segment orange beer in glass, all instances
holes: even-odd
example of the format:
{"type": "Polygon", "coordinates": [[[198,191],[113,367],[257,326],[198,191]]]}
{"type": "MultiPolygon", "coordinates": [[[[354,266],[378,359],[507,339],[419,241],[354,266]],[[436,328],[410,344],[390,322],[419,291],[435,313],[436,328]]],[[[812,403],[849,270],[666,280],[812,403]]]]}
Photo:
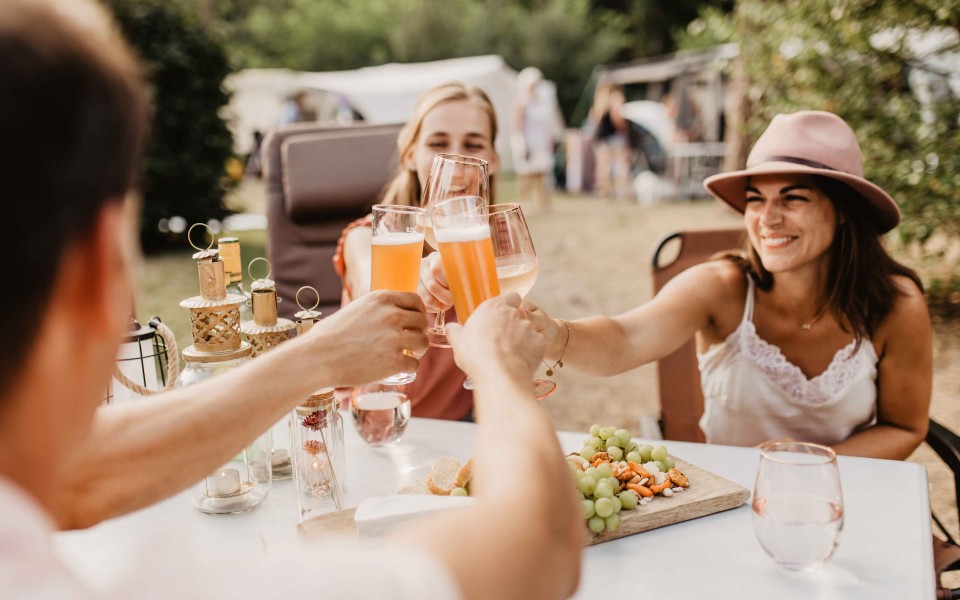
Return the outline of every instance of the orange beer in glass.
{"type": "MultiPolygon", "coordinates": [[[[380,290],[384,289],[417,293],[420,263],[423,249],[425,223],[427,216],[424,209],[417,207],[390,205],[375,205],[372,210],[371,290],[380,290]]],[[[379,382],[388,385],[402,385],[416,380],[416,373],[399,373],[379,382]]]]}
{"type": "Polygon", "coordinates": [[[458,316],[465,324],[473,312],[483,301],[500,293],[497,272],[489,230],[486,224],[478,227],[453,228],[436,232],[441,257],[450,286],[458,316]]]}
{"type": "Polygon", "coordinates": [[[479,304],[489,298],[498,295],[500,291],[485,201],[481,197],[467,196],[449,200],[435,205],[430,211],[436,239],[458,317],[465,324],[479,304]]]}
{"type": "Polygon", "coordinates": [[[371,290],[384,289],[416,293],[419,276],[419,268],[423,247],[424,237],[423,233],[393,232],[373,237],[372,244],[372,265],[371,290]]]}

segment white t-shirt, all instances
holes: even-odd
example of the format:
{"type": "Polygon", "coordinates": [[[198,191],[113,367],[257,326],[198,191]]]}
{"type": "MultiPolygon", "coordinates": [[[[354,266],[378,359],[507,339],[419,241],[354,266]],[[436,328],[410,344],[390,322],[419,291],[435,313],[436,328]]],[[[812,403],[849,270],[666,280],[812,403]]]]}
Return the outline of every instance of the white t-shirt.
{"type": "Polygon", "coordinates": [[[344,598],[415,600],[424,598],[457,599],[462,597],[452,576],[436,559],[420,550],[408,547],[367,547],[350,538],[320,545],[271,548],[269,555],[262,560],[243,564],[200,555],[175,539],[163,541],[163,549],[139,561],[120,585],[104,595],[89,589],[60,562],[50,542],[54,524],[39,505],[18,487],[0,476],[0,597],[30,600],[113,598],[163,599],[174,598],[255,598],[286,597],[335,599],[344,598]]]}

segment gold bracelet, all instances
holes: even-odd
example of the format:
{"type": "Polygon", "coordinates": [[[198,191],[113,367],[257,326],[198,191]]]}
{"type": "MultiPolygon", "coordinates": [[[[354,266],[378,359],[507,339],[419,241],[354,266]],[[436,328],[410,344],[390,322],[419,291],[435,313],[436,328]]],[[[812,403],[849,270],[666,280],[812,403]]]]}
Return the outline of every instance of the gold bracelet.
{"type": "MultiPolygon", "coordinates": [[[[559,368],[563,368],[562,358],[570,339],[570,329],[568,324],[562,319],[558,319],[564,326],[566,330],[566,338],[557,361],[552,366],[548,366],[545,373],[549,377],[554,376],[554,370],[559,367],[559,368]]],[[[543,362],[546,366],[546,361],[543,362]]]]}

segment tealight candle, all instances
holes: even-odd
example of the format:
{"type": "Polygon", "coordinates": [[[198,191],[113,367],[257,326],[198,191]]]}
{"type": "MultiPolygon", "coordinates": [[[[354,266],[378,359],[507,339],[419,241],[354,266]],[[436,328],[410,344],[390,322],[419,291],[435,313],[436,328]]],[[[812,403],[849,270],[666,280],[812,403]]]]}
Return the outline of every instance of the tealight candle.
{"type": "Polygon", "coordinates": [[[224,497],[236,494],[241,491],[241,485],[239,471],[236,469],[225,469],[206,478],[207,491],[207,495],[211,497],[224,497]]]}
{"type": "Polygon", "coordinates": [[[283,465],[289,463],[290,459],[289,452],[284,449],[278,449],[276,448],[272,450],[271,458],[272,466],[275,467],[283,465]]]}

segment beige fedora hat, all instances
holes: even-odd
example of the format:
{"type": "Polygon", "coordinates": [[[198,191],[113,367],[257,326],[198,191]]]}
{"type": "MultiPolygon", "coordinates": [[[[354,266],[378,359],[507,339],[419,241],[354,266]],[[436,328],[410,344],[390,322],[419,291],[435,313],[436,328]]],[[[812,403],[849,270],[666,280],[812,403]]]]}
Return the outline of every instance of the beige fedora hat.
{"type": "Polygon", "coordinates": [[[804,174],[824,176],[841,181],[856,191],[866,203],[865,209],[879,233],[890,231],[900,222],[901,214],[897,204],[883,189],[864,178],[862,154],[854,133],[847,123],[833,113],[818,111],[802,111],[797,113],[776,115],[750,152],[746,169],[714,175],[704,181],[705,188],[714,196],[740,212],[744,212],[746,183],[749,177],[764,174],[804,174]]]}

